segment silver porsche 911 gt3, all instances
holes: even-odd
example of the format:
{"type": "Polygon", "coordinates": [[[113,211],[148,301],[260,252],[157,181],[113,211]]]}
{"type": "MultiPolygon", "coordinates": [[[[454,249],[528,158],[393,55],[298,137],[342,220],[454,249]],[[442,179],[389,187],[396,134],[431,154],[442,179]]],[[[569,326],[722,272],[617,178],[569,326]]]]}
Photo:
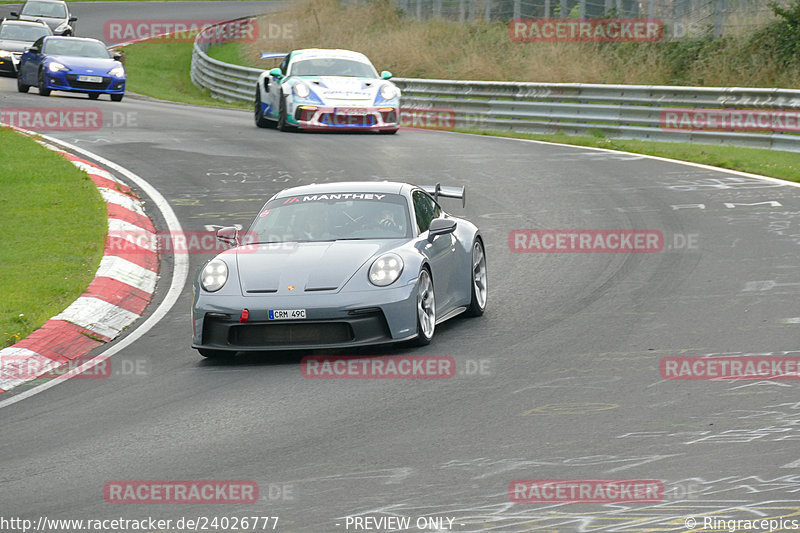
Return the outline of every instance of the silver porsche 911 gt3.
{"type": "Polygon", "coordinates": [[[206,357],[223,357],[246,351],[353,347],[404,341],[429,344],[437,324],[460,314],[483,315],[487,301],[487,273],[484,243],[479,229],[467,220],[447,214],[437,202],[442,197],[465,199],[463,187],[424,187],[392,182],[350,182],[296,187],[279,192],[265,204],[246,233],[233,228],[222,228],[216,235],[233,247],[216,256],[199,271],[193,286],[193,347],[206,357]]]}

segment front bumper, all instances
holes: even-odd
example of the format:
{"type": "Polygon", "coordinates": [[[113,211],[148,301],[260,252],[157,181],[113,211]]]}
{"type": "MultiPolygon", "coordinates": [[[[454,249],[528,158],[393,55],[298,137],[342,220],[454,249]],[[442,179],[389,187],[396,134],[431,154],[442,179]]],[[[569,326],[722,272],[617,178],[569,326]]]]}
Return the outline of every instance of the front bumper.
{"type": "Polygon", "coordinates": [[[398,130],[399,126],[400,111],[398,106],[321,106],[310,104],[295,104],[287,118],[287,122],[304,130],[350,130],[373,131],[398,130]]]}
{"type": "Polygon", "coordinates": [[[77,79],[79,75],[86,75],[95,76],[95,74],[88,74],[72,71],[61,71],[55,72],[47,71],[46,76],[47,87],[52,90],[72,92],[89,93],[118,94],[124,94],[126,79],[118,77],[111,76],[107,74],[101,76],[102,82],[84,82],[77,79]]]}
{"type": "Polygon", "coordinates": [[[13,76],[17,76],[19,61],[21,54],[13,54],[10,56],[6,56],[0,57],[0,74],[8,74],[13,76]]]}
{"type": "Polygon", "coordinates": [[[210,294],[195,286],[192,312],[193,348],[234,351],[305,350],[356,347],[404,341],[416,337],[416,280],[408,285],[390,289],[345,293],[308,294],[292,295],[239,296],[210,294]],[[268,320],[268,309],[305,309],[307,318],[303,320],[268,320]],[[248,309],[250,319],[245,323],[239,322],[243,309],[248,309]]]}

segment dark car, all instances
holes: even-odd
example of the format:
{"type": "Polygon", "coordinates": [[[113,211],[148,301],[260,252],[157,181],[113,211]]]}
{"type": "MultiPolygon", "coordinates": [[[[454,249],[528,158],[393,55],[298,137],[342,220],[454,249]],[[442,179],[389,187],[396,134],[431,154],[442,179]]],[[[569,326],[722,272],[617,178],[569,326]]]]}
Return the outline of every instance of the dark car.
{"type": "Polygon", "coordinates": [[[62,0],[27,0],[23,6],[20,12],[11,12],[11,17],[16,17],[20,20],[29,21],[41,20],[47,24],[55,35],[63,35],[67,36],[75,34],[75,28],[74,24],[77,20],[77,17],[72,16],[66,3],[62,0]]]}
{"type": "Polygon", "coordinates": [[[0,75],[16,76],[18,63],[23,52],[41,37],[52,35],[50,28],[43,22],[34,22],[4,19],[0,24],[0,75]]]}
{"type": "Polygon", "coordinates": [[[126,79],[126,74],[118,54],[111,53],[102,42],[96,39],[72,37],[48,36],[38,40],[22,56],[19,63],[17,83],[19,92],[27,92],[31,86],[37,86],[41,96],[49,96],[52,90],[85,93],[94,100],[101,94],[109,94],[112,100],[121,101],[124,95],[126,79]]]}

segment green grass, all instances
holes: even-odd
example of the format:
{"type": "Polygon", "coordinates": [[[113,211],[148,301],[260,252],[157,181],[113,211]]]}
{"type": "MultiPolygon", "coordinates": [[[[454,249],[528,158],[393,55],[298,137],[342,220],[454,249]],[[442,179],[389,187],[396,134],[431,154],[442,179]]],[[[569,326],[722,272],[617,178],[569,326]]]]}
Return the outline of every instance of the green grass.
{"type": "Polygon", "coordinates": [[[195,87],[190,78],[190,71],[192,51],[192,42],[151,42],[145,41],[124,47],[127,76],[127,89],[133,92],[161,99],[198,105],[215,106],[249,109],[251,105],[237,102],[231,103],[212,98],[208,90],[195,87]]]}
{"type": "Polygon", "coordinates": [[[612,139],[596,136],[570,136],[563,134],[540,135],[516,132],[496,131],[457,130],[466,133],[536,140],[624,151],[705,164],[718,167],[774,177],[796,182],[800,182],[800,154],[791,152],[729,146],[623,140],[612,139]]]}
{"type": "Polygon", "coordinates": [[[244,52],[242,44],[243,43],[231,42],[212,46],[207,50],[207,55],[212,58],[223,62],[240,65],[245,65],[247,60],[243,54],[244,52]]]}
{"type": "Polygon", "coordinates": [[[83,293],[94,276],[102,256],[107,228],[105,202],[87,175],[61,156],[41,146],[31,139],[8,129],[1,129],[0,134],[0,240],[2,244],[3,287],[0,302],[0,348],[12,345],[64,309],[83,293]]]}

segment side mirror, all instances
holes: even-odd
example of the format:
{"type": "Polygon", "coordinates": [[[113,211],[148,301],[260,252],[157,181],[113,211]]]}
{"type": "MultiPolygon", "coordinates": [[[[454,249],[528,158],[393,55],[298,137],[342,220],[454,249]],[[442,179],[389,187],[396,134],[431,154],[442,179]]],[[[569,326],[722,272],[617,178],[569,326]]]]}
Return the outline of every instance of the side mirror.
{"type": "Polygon", "coordinates": [[[431,242],[438,236],[453,233],[455,230],[457,225],[455,221],[451,219],[437,218],[431,222],[429,229],[428,241],[431,242]]]}
{"type": "Polygon", "coordinates": [[[381,74],[381,78],[385,80],[388,80],[392,78],[392,73],[388,71],[382,71],[381,74]]]}
{"type": "Polygon", "coordinates": [[[15,18],[19,18],[19,14],[16,12],[12,12],[14,11],[10,12],[10,16],[15,18]]]}
{"type": "Polygon", "coordinates": [[[123,57],[123,53],[119,51],[112,51],[112,58],[117,61],[122,61],[123,57]]]}
{"type": "Polygon", "coordinates": [[[69,23],[71,23],[75,22],[79,19],[76,17],[72,16],[68,18],[69,23]]]}
{"type": "Polygon", "coordinates": [[[283,74],[280,68],[279,67],[275,67],[269,71],[269,75],[275,77],[279,79],[283,78],[283,74]]]}
{"type": "Polygon", "coordinates": [[[225,244],[233,246],[239,246],[239,230],[235,227],[230,227],[224,227],[218,230],[216,233],[217,240],[225,244]]]}

